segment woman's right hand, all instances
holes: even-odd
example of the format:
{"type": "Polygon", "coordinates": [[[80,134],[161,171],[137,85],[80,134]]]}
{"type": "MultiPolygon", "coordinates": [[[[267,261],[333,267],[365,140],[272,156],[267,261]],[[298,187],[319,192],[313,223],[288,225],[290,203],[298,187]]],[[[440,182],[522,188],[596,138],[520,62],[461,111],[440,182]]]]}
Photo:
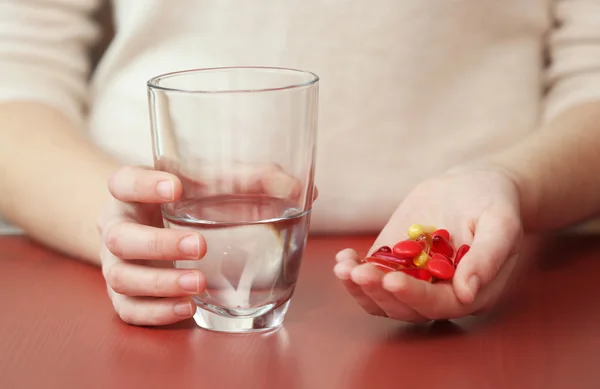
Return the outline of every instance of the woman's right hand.
{"type": "Polygon", "coordinates": [[[192,317],[197,309],[190,296],[202,293],[206,287],[206,279],[200,271],[192,269],[174,269],[172,260],[199,260],[206,254],[206,243],[202,235],[189,231],[163,228],[160,204],[175,201],[182,195],[182,182],[175,176],[165,172],[136,167],[123,167],[110,177],[108,186],[111,196],[98,221],[98,227],[102,237],[101,256],[102,271],[106,281],[109,296],[116,311],[122,320],[132,325],[167,325],[192,317]]]}
{"type": "MultiPolygon", "coordinates": [[[[280,166],[266,164],[248,165],[239,164],[225,174],[218,169],[207,168],[192,174],[188,172],[178,172],[184,179],[184,183],[176,176],[166,172],[137,167],[123,167],[109,178],[108,187],[111,195],[103,212],[98,221],[98,227],[102,237],[101,264],[109,295],[116,311],[124,322],[136,325],[167,325],[192,317],[197,309],[191,297],[203,293],[207,285],[207,281],[203,273],[196,269],[175,269],[173,260],[199,260],[206,254],[207,244],[202,235],[193,231],[163,228],[160,204],[173,202],[181,198],[185,187],[187,197],[200,197],[213,194],[209,191],[216,188],[227,189],[246,194],[264,194],[304,202],[304,194],[299,180],[286,173],[280,166]]],[[[317,196],[317,191],[314,187],[313,196],[313,201],[317,196]]]]}

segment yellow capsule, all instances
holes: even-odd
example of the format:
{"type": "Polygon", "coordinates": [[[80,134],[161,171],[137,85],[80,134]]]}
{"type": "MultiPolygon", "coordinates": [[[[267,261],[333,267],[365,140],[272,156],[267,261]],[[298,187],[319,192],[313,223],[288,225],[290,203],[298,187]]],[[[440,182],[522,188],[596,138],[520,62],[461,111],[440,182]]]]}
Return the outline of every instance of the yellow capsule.
{"type": "Polygon", "coordinates": [[[437,227],[433,226],[421,226],[423,233],[429,234],[433,234],[437,229],[437,227]]]}
{"type": "Polygon", "coordinates": [[[420,252],[422,253],[418,256],[414,258],[413,262],[415,265],[416,266],[420,268],[425,268],[427,263],[430,258],[428,254],[425,252],[420,252]]]}
{"type": "Polygon", "coordinates": [[[422,225],[414,224],[410,226],[408,230],[408,235],[409,239],[415,240],[416,239],[423,233],[423,230],[421,226],[422,225]]]}

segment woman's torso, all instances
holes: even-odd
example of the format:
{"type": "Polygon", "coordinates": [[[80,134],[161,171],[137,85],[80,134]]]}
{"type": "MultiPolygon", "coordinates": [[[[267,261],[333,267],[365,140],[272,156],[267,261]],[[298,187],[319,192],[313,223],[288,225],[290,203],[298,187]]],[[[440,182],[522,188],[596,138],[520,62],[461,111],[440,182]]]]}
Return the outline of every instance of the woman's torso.
{"type": "Polygon", "coordinates": [[[94,75],[89,127],[90,135],[98,145],[129,163],[152,164],[145,81],[156,74],[189,68],[244,65],[293,67],[313,71],[321,76],[319,133],[316,179],[321,194],[313,213],[313,231],[350,232],[372,231],[381,228],[402,199],[412,187],[425,178],[443,171],[455,164],[490,153],[513,143],[535,129],[542,109],[544,37],[550,25],[549,6],[547,0],[415,0],[407,1],[383,0],[373,3],[346,0],[238,1],[233,0],[170,2],[159,0],[134,1],[114,0],[116,36],[94,75]]]}

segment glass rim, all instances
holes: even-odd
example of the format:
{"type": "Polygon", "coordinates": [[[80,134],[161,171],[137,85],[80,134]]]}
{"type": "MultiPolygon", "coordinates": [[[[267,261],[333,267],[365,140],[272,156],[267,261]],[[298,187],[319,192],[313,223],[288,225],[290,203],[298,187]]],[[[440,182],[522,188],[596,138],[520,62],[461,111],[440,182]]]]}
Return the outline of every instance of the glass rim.
{"type": "Polygon", "coordinates": [[[153,77],[148,80],[146,84],[148,88],[170,92],[174,92],[192,94],[217,94],[240,93],[248,93],[267,92],[288,90],[301,88],[317,84],[320,79],[318,75],[312,72],[292,68],[259,66],[230,66],[226,67],[195,68],[164,73],[153,77]],[[298,73],[310,76],[309,80],[299,83],[292,83],[278,87],[247,89],[211,90],[178,88],[159,85],[160,82],[167,79],[184,75],[215,71],[222,71],[225,70],[249,70],[276,71],[290,73],[298,73]]]}

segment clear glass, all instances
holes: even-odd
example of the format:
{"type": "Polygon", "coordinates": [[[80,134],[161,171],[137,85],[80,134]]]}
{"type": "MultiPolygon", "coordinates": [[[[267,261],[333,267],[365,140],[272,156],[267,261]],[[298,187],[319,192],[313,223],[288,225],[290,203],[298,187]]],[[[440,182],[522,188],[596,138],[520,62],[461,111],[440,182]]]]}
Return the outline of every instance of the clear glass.
{"type": "Polygon", "coordinates": [[[206,275],[208,286],[204,293],[194,297],[198,309],[194,318],[197,324],[205,329],[228,332],[245,332],[271,330],[281,326],[295,288],[308,232],[313,198],[318,107],[318,77],[313,73],[290,69],[274,68],[242,67],[190,70],[158,76],[148,81],[148,92],[155,168],[177,175],[183,183],[183,194],[180,200],[161,206],[165,228],[195,230],[205,237],[208,249],[204,258],[196,261],[182,260],[175,261],[176,268],[198,268],[206,275]]]}

